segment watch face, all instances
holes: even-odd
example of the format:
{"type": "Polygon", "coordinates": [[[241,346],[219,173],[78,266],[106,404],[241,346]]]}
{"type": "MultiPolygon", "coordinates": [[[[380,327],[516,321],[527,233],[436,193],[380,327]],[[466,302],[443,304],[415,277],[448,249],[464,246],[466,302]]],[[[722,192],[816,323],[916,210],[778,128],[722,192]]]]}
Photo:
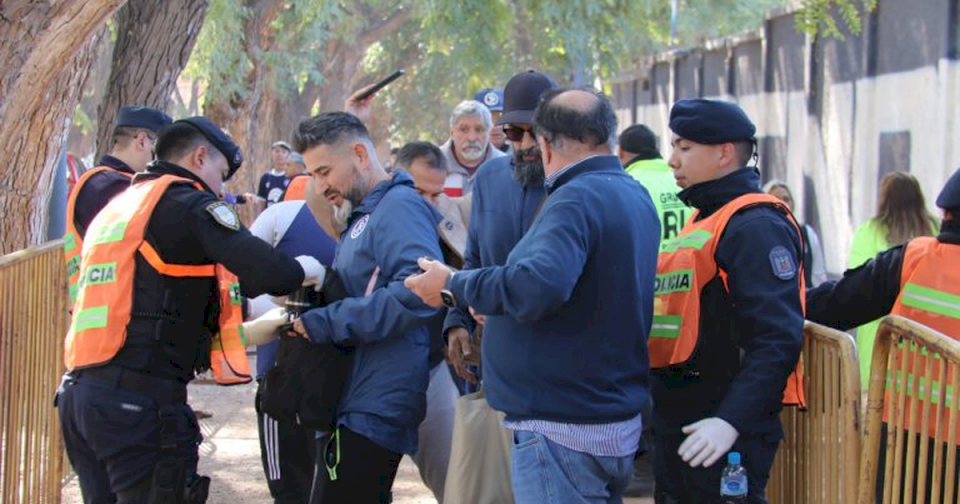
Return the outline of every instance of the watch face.
{"type": "Polygon", "coordinates": [[[441,295],[441,299],[444,305],[451,308],[456,306],[455,299],[451,292],[446,290],[442,290],[440,294],[441,295]]]}

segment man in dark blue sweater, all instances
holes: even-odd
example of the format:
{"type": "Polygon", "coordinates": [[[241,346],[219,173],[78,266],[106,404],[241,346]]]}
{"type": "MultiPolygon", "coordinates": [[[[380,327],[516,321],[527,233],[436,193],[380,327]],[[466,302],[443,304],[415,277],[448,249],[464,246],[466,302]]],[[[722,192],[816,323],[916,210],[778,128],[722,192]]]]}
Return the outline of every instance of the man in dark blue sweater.
{"type": "Polygon", "coordinates": [[[511,252],[505,265],[454,273],[442,263],[426,259],[419,261],[424,273],[408,278],[404,283],[429,305],[470,306],[487,317],[488,331],[483,340],[483,370],[488,401],[493,408],[507,413],[504,425],[514,431],[512,482],[517,503],[620,502],[629,478],[642,427],[640,411],[648,396],[649,365],[646,343],[651,326],[655,272],[660,225],[649,193],[624,172],[612,149],[617,119],[604,96],[584,90],[554,90],[546,92],[533,118],[544,165],[548,197],[530,229],[511,252]]]}
{"type": "MultiPolygon", "coordinates": [[[[543,185],[544,176],[541,155],[532,131],[533,114],[542,93],[557,86],[549,76],[530,70],[515,75],[505,86],[503,114],[497,121],[497,125],[503,127],[512,145],[512,155],[491,159],[479,168],[473,183],[472,204],[463,269],[505,265],[509,253],[530,227],[546,194],[543,185]]],[[[443,331],[448,343],[447,357],[461,379],[475,385],[477,380],[466,361],[480,358],[472,354],[469,336],[477,326],[466,305],[448,310],[443,331]]]]}

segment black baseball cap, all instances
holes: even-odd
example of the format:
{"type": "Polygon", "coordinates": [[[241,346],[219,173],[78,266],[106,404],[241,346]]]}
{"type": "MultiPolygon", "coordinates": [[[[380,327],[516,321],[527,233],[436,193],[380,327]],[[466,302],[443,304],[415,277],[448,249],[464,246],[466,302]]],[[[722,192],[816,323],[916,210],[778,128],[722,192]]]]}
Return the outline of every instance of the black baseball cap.
{"type": "Polygon", "coordinates": [[[215,147],[225,156],[229,166],[229,171],[224,181],[229,180],[240,167],[243,161],[243,156],[240,147],[218,126],[214,122],[207,118],[202,116],[195,116],[176,121],[174,124],[181,123],[189,124],[197,130],[215,147]]]}
{"type": "Polygon", "coordinates": [[[126,105],[121,107],[118,116],[115,127],[128,127],[145,129],[157,134],[163,127],[172,123],[172,118],[166,114],[158,110],[148,107],[140,105],[126,105]]]}
{"type": "Polygon", "coordinates": [[[542,95],[545,91],[555,88],[556,84],[549,76],[533,70],[529,70],[513,76],[504,88],[503,115],[496,121],[496,125],[513,124],[532,124],[534,111],[539,103],[542,95]]]}

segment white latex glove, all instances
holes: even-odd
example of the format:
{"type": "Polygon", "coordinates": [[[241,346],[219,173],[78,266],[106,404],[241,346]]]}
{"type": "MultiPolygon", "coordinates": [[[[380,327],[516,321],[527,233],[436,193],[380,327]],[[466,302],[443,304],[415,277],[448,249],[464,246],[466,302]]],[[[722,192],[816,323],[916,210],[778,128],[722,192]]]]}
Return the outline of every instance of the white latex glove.
{"type": "Polygon", "coordinates": [[[288,322],[287,315],[283,307],[278,307],[268,311],[256,319],[243,323],[243,332],[248,346],[253,345],[262,345],[271,342],[279,337],[279,328],[288,322]]]}
{"type": "Polygon", "coordinates": [[[723,419],[715,417],[710,417],[683,427],[682,432],[688,435],[678,449],[678,455],[692,467],[702,466],[709,467],[713,464],[731,449],[739,434],[735,428],[723,419]]]}
{"type": "Polygon", "coordinates": [[[265,294],[249,300],[247,319],[250,320],[256,319],[270,310],[279,306],[284,306],[284,303],[275,303],[270,295],[265,294]]]}
{"type": "Polygon", "coordinates": [[[304,277],[303,286],[311,286],[322,285],[325,277],[326,269],[319,261],[312,257],[306,255],[302,255],[295,258],[301,266],[304,272],[304,277]]]}

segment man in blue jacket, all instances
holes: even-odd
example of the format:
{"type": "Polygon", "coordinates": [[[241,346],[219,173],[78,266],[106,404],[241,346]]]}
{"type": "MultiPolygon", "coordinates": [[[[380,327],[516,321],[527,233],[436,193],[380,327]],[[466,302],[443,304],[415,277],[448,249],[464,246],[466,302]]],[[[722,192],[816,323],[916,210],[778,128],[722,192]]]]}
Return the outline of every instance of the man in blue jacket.
{"type": "MultiPolygon", "coordinates": [[[[480,166],[473,183],[472,202],[463,269],[505,265],[509,253],[530,227],[546,194],[543,185],[544,176],[541,155],[532,131],[533,115],[542,93],[557,86],[549,76],[530,70],[515,75],[507,84],[504,91],[503,115],[497,119],[497,125],[503,127],[512,145],[512,156],[494,158],[480,166]]],[[[444,327],[444,335],[448,342],[447,357],[460,378],[475,385],[478,379],[464,361],[480,358],[472,354],[470,336],[477,325],[466,306],[459,306],[448,311],[444,327]]]]}
{"type": "Polygon", "coordinates": [[[651,328],[655,274],[660,227],[652,201],[645,189],[624,172],[612,149],[617,120],[607,99],[598,93],[581,90],[554,90],[546,92],[533,118],[544,165],[548,197],[530,229],[511,252],[505,265],[454,273],[442,263],[422,258],[423,274],[408,278],[404,283],[431,306],[470,306],[487,317],[488,330],[482,342],[484,381],[490,406],[506,414],[504,425],[514,431],[512,482],[517,504],[550,503],[621,502],[629,478],[642,427],[641,408],[648,399],[647,338],[651,328]]]}
{"type": "Polygon", "coordinates": [[[295,136],[296,150],[301,151],[318,190],[339,210],[335,213],[350,215],[333,263],[350,297],[304,313],[293,329],[318,344],[355,345],[352,368],[339,404],[337,430],[318,442],[318,466],[310,502],[327,504],[389,502],[390,490],[401,456],[415,452],[418,445],[417,429],[424,417],[428,374],[429,334],[425,324],[439,312],[423,303],[403,286],[402,280],[417,271],[417,257],[439,257],[438,214],[416,191],[412,179],[404,171],[388,176],[378,160],[368,131],[358,118],[346,112],[324,113],[299,123],[295,136]]]}

